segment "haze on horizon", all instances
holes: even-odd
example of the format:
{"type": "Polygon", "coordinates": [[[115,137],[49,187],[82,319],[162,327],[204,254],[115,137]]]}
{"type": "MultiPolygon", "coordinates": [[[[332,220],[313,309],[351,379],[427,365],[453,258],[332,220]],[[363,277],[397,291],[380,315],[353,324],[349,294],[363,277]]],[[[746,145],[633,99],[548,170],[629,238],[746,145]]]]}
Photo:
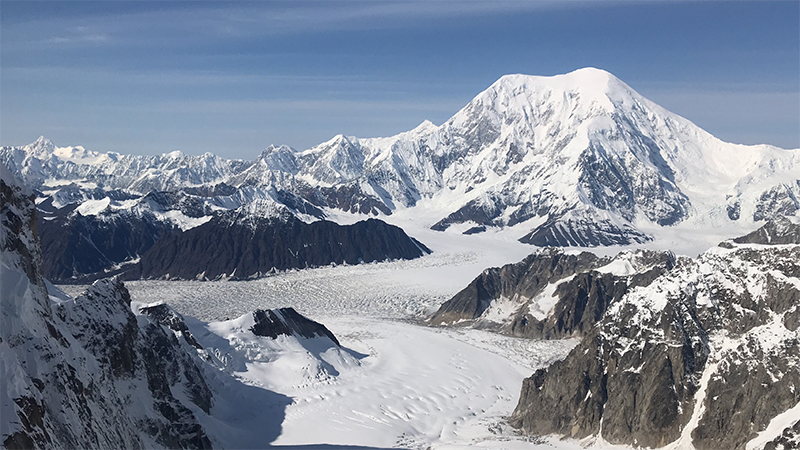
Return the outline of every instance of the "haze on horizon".
{"type": "Polygon", "coordinates": [[[270,144],[285,144],[302,150],[341,134],[363,137],[390,136],[413,128],[426,119],[439,125],[504,74],[556,75],[584,67],[597,67],[611,72],[646,97],[726,141],[747,144],[767,143],[785,148],[800,148],[800,3],[793,1],[721,2],[632,1],[368,2],[20,2],[4,0],[0,8],[0,145],[25,145],[43,134],[59,146],[81,145],[91,150],[151,155],[179,150],[192,155],[211,151],[223,157],[251,159],[270,144]]]}

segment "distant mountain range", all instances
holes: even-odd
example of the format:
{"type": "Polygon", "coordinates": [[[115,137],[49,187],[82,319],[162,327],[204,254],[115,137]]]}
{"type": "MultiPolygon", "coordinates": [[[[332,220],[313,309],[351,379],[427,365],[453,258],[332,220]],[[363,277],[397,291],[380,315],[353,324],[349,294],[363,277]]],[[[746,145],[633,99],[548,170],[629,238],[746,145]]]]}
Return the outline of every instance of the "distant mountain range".
{"type": "MultiPolygon", "coordinates": [[[[58,147],[43,137],[28,146],[0,148],[0,159],[12,172],[36,190],[44,220],[86,239],[86,218],[108,224],[123,216],[128,227],[145,230],[150,237],[121,245],[96,246],[106,271],[138,260],[154,243],[151,238],[197,227],[226,210],[261,218],[294,216],[307,223],[349,213],[386,218],[399,212],[408,213],[434,230],[454,229],[469,234],[513,226],[522,242],[540,246],[582,246],[621,245],[651,241],[660,231],[676,225],[707,230],[736,224],[739,229],[754,229],[767,220],[800,212],[800,150],[786,150],[766,145],[748,146],[724,143],[682,118],[654,104],[606,71],[589,68],[553,77],[510,75],[502,77],[439,127],[427,121],[410,131],[388,138],[361,139],[342,135],[302,152],[285,146],[270,146],[253,161],[229,160],[210,154],[191,156],[176,152],[153,157],[91,152],[81,147],[58,147]]],[[[51,277],[84,276],[98,268],[92,267],[78,273],[48,272],[51,277]]],[[[45,241],[45,267],[60,265],[48,259],[50,245],[45,241]]]]}

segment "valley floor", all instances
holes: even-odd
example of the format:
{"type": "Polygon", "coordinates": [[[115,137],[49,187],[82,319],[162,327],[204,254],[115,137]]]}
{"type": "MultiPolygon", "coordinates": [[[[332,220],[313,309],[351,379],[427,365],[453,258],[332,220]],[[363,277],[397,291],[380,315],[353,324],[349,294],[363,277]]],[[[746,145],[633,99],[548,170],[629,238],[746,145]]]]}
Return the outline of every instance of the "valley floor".
{"type": "MultiPolygon", "coordinates": [[[[454,233],[438,233],[432,246],[430,236],[420,237],[435,253],[413,261],[398,261],[285,272],[257,280],[234,282],[140,281],[126,282],[135,303],[165,302],[183,314],[199,320],[186,320],[199,342],[224,336],[225,326],[219,323],[257,310],[291,306],[300,313],[329,327],[346,350],[324,370],[310,368],[308,348],[274,348],[251,358],[252,349],[237,349],[249,359],[232,372],[248,385],[262,387],[292,399],[285,408],[275,446],[317,446],[336,449],[340,446],[424,448],[442,449],[457,448],[559,449],[606,448],[603,444],[519,436],[503,422],[518,402],[522,380],[535,370],[565,356],[578,341],[534,341],[508,337],[473,329],[433,328],[420,324],[420,319],[437,308],[488,267],[519,261],[535,248],[498,236],[472,237],[467,248],[462,237],[454,233]]],[[[247,410],[236,412],[226,401],[228,413],[248,423],[259,423],[247,410]]],[[[234,438],[228,444],[259,442],[256,434],[234,438]]],[[[79,292],[80,286],[62,286],[70,295],[79,292]]]]}

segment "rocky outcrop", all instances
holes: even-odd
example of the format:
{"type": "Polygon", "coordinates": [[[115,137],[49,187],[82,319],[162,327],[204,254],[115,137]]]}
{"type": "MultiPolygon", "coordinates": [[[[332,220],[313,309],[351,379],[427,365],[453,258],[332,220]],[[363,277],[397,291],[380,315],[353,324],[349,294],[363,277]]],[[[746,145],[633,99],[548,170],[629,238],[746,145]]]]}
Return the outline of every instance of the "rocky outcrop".
{"type": "Polygon", "coordinates": [[[768,222],[758,229],[744,236],[733,239],[733,242],[741,244],[759,244],[768,245],[791,244],[800,244],[800,224],[796,224],[786,217],[779,218],[768,222]]]}
{"type": "Polygon", "coordinates": [[[164,237],[142,256],[140,263],[126,274],[126,278],[213,279],[223,278],[240,279],[255,277],[278,270],[323,266],[331,264],[354,264],[392,259],[411,259],[427,254],[430,250],[398,228],[376,219],[371,219],[351,225],[343,226],[327,221],[305,223],[290,215],[268,219],[248,218],[242,222],[230,216],[218,217],[200,226],[164,237]]]}
{"type": "Polygon", "coordinates": [[[602,318],[607,308],[621,299],[631,290],[637,287],[649,285],[656,278],[672,269],[676,263],[673,253],[642,250],[637,251],[620,253],[605,266],[598,267],[594,270],[577,273],[564,282],[555,282],[556,286],[552,296],[557,299],[549,311],[539,311],[547,314],[535,316],[531,312],[531,306],[537,302],[536,296],[527,302],[527,308],[521,307],[508,324],[501,329],[515,336],[542,339],[558,339],[582,336],[590,331],[602,318]],[[626,263],[630,266],[621,272],[606,267],[626,263]]]}
{"type": "Polygon", "coordinates": [[[738,247],[733,244],[709,250],[695,260],[682,257],[674,268],[630,291],[609,305],[598,324],[585,332],[581,343],[564,359],[524,380],[518,405],[509,421],[516,427],[530,434],[558,434],[580,438],[598,434],[609,443],[653,447],[660,447],[679,440],[700,449],[741,449],[776,416],[800,402],[800,353],[797,317],[800,300],[800,245],[738,247]]]}
{"type": "Polygon", "coordinates": [[[555,249],[544,249],[527,257],[523,261],[498,268],[487,269],[454,297],[443,304],[428,320],[431,325],[454,324],[465,320],[469,321],[479,318],[494,300],[502,298],[533,298],[549,284],[579,272],[585,271],[597,266],[600,259],[592,253],[584,252],[578,255],[569,255],[555,249]]]}
{"type": "Polygon", "coordinates": [[[139,308],[139,312],[147,316],[154,322],[164,326],[173,331],[178,337],[183,338],[186,343],[198,350],[202,350],[202,347],[192,334],[185,322],[184,317],[164,303],[159,304],[144,306],[139,308]]]}
{"type": "Polygon", "coordinates": [[[130,295],[118,279],[96,281],[83,295],[57,306],[56,314],[66,325],[68,330],[88,352],[94,356],[108,380],[112,382],[116,395],[122,399],[140,396],[137,401],[144,407],[144,417],[132,417],[132,422],[162,446],[169,448],[212,448],[211,442],[193,412],[174,395],[173,391],[180,391],[207,415],[213,402],[213,396],[205,381],[203,373],[194,356],[184,350],[173,333],[164,330],[157,322],[140,325],[130,308],[130,295]],[[153,398],[141,397],[145,389],[153,398]]]}
{"type": "Polygon", "coordinates": [[[768,220],[773,220],[785,215],[795,215],[800,208],[800,180],[795,180],[795,183],[784,183],[778,184],[762,192],[756,203],[753,218],[754,221],[768,220]]]}
{"type": "Polygon", "coordinates": [[[109,212],[85,216],[73,211],[77,205],[73,204],[58,210],[55,214],[43,215],[39,222],[43,255],[43,270],[46,277],[55,282],[72,282],[85,283],[120,273],[120,269],[125,263],[136,259],[150,249],[161,236],[170,232],[175,228],[172,224],[159,220],[151,214],[134,214],[128,211],[109,212]]]}
{"type": "Polygon", "coordinates": [[[542,247],[552,246],[561,247],[575,246],[580,247],[590,247],[620,245],[627,245],[652,241],[652,237],[627,224],[619,225],[608,219],[599,219],[568,215],[568,216],[551,219],[519,239],[521,242],[542,247]]]}
{"type": "Polygon", "coordinates": [[[250,329],[255,335],[274,339],[281,335],[302,337],[308,339],[319,337],[326,337],[338,346],[340,345],[335,336],[324,325],[309,319],[302,315],[296,312],[292,307],[272,310],[257,310],[252,314],[255,322],[250,329]]]}
{"type": "Polygon", "coordinates": [[[515,336],[540,339],[557,339],[582,336],[601,320],[607,308],[620,299],[630,290],[638,286],[645,286],[674,266],[675,258],[672,253],[642,250],[623,252],[613,258],[599,258],[591,253],[569,254],[553,247],[532,254],[519,263],[486,270],[467,287],[441,306],[429,320],[432,325],[445,325],[459,323],[497,331],[515,336]],[[510,311],[503,315],[498,310],[510,311]]]}

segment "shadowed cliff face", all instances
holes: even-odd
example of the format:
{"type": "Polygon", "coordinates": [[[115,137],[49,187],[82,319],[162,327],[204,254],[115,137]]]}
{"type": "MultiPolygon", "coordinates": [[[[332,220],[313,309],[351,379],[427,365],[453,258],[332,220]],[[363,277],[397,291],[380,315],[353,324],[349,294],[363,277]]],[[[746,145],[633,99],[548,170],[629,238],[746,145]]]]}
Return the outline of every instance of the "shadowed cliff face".
{"type": "Polygon", "coordinates": [[[223,278],[242,279],[259,276],[278,270],[324,266],[331,264],[355,264],[393,259],[413,259],[431,252],[428,248],[409,236],[401,229],[376,219],[371,219],[351,225],[343,226],[327,221],[319,221],[307,224],[290,215],[279,219],[262,219],[250,218],[242,222],[226,218],[216,218],[205,224],[187,231],[166,236],[143,255],[140,263],[124,276],[128,278],[211,279],[223,278]]]}
{"type": "Polygon", "coordinates": [[[599,434],[610,443],[659,447],[680,439],[693,444],[697,449],[740,449],[766,427],[772,418],[800,402],[800,321],[800,245],[784,243],[793,240],[775,229],[794,229],[772,223],[740,242],[767,241],[782,245],[732,244],[710,250],[694,260],[682,258],[672,270],[641,284],[608,305],[599,322],[585,330],[581,343],[563,360],[537,372],[523,382],[520,400],[510,420],[513,425],[530,434],[559,434],[581,438],[599,434]]]}

